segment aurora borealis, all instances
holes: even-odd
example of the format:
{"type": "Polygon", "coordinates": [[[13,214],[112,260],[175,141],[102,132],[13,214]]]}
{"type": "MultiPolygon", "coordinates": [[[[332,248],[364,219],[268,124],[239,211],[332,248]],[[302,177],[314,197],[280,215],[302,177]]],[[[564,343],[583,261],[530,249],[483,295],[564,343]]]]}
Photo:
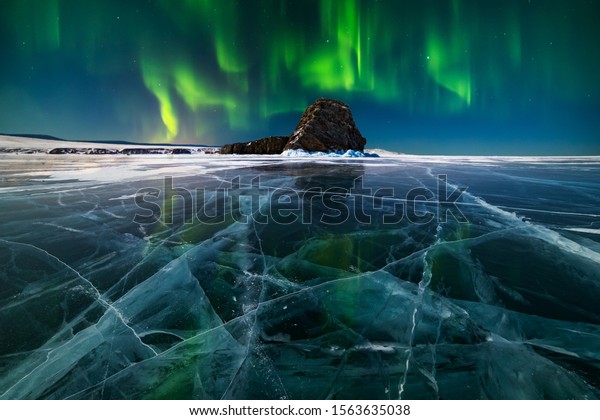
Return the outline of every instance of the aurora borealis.
{"type": "Polygon", "coordinates": [[[3,58],[0,68],[0,133],[42,133],[70,139],[118,139],[145,142],[197,143],[215,145],[292,132],[301,112],[318,97],[331,97],[350,103],[358,125],[372,147],[416,153],[477,154],[600,154],[600,24],[600,2],[591,0],[471,1],[377,1],[357,0],[289,1],[177,0],[83,1],[67,0],[3,0],[0,18],[0,46],[3,58]]]}

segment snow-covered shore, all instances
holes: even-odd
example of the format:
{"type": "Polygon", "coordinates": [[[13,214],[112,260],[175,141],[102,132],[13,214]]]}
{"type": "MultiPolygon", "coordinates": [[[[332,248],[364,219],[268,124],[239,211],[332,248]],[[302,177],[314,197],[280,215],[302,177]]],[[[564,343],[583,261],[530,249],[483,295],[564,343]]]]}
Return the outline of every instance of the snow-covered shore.
{"type": "Polygon", "coordinates": [[[15,153],[32,154],[36,153],[49,154],[153,154],[176,154],[215,153],[219,149],[218,147],[196,146],[188,146],[173,144],[160,144],[154,145],[127,143],[91,142],[43,139],[0,135],[0,153],[15,153]]]}

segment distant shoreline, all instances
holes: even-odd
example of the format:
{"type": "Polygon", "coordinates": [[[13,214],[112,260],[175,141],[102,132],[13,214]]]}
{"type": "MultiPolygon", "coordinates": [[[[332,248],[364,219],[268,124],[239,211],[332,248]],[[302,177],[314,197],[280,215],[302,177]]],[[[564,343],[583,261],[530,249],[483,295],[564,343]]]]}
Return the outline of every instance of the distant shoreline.
{"type": "Polygon", "coordinates": [[[0,135],[0,153],[7,154],[51,154],[55,155],[64,154],[89,155],[137,155],[160,154],[217,154],[221,147],[214,146],[167,144],[148,144],[125,142],[70,141],[57,139],[50,136],[34,138],[10,135],[0,135]]]}
{"type": "Polygon", "coordinates": [[[12,137],[21,139],[36,140],[45,140],[65,142],[70,144],[75,143],[100,144],[142,146],[184,147],[222,147],[220,146],[210,146],[202,144],[198,144],[186,143],[182,144],[164,143],[158,143],[136,142],[124,140],[74,140],[59,138],[54,136],[42,134],[12,134],[0,133],[0,137],[12,137]]]}
{"type": "MultiPolygon", "coordinates": [[[[122,142],[76,141],[23,137],[12,135],[0,135],[0,154],[47,154],[54,149],[73,149],[72,155],[97,155],[173,155],[182,153],[171,153],[177,149],[189,149],[191,154],[208,155],[217,154],[222,146],[186,145],[162,143],[148,144],[144,143],[122,142]],[[85,153],[93,149],[107,149],[115,152],[109,153],[85,153]],[[120,152],[124,150],[130,150],[130,153],[120,152]],[[136,154],[134,150],[140,150],[136,154]]],[[[407,160],[416,159],[429,159],[433,162],[438,159],[461,160],[471,161],[506,160],[523,162],[534,161],[564,159],[568,158],[576,160],[600,160],[600,155],[470,155],[414,154],[393,152],[377,148],[365,149],[365,152],[377,154],[381,157],[395,157],[407,160]]],[[[243,158],[260,156],[264,157],[269,155],[229,155],[243,158]]],[[[271,155],[271,157],[282,157],[279,155],[271,155]]]]}

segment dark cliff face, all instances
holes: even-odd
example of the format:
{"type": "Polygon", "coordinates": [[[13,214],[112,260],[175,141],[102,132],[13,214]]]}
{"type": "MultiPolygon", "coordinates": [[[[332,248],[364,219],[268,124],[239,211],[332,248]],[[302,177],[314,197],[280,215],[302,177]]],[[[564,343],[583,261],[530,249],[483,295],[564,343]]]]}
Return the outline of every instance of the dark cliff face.
{"type": "Polygon", "coordinates": [[[336,150],[356,150],[363,151],[366,141],[356,126],[351,112],[348,105],[340,101],[328,99],[319,99],[307,108],[300,120],[285,149],[303,149],[309,151],[319,151],[324,152],[336,150]]]}
{"type": "Polygon", "coordinates": [[[348,105],[340,101],[329,99],[319,99],[308,107],[302,116],[298,125],[291,136],[273,136],[247,143],[238,143],[226,145],[221,149],[221,154],[281,154],[284,150],[295,149],[303,149],[310,152],[323,152],[345,150],[349,149],[363,151],[366,141],[356,126],[351,112],[348,105]]]}
{"type": "Polygon", "coordinates": [[[223,146],[220,153],[223,154],[281,154],[289,139],[287,136],[273,136],[246,143],[236,143],[223,146]]]}

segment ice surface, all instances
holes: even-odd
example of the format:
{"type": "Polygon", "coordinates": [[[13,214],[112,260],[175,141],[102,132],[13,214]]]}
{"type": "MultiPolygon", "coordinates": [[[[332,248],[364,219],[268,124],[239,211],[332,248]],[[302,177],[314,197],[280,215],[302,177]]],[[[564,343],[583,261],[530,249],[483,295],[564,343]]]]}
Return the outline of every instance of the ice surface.
{"type": "MultiPolygon", "coordinates": [[[[315,159],[280,157],[167,156],[145,157],[3,155],[0,161],[0,397],[6,399],[169,398],[250,399],[261,398],[402,399],[522,398],[597,399],[600,395],[600,176],[600,158],[415,157],[405,156],[359,159],[336,156],[315,159]],[[175,187],[208,190],[198,207],[210,215],[251,211],[247,200],[220,207],[217,192],[238,176],[247,193],[258,175],[264,198],[279,206],[297,204],[315,212],[310,224],[298,220],[285,224],[251,218],[245,223],[228,215],[223,221],[183,223],[191,208],[180,197],[169,201],[174,212],[173,223],[134,224],[140,188],[164,189],[164,175],[172,175],[175,187]],[[468,220],[461,224],[451,215],[444,224],[437,219],[419,224],[405,218],[385,225],[378,216],[410,204],[406,195],[413,188],[428,188],[437,195],[439,174],[447,175],[448,188],[469,187],[457,204],[468,220]],[[378,188],[393,188],[393,193],[368,208],[373,218],[369,224],[350,218],[332,226],[319,218],[331,207],[343,203],[354,209],[360,199],[372,197],[378,188]],[[370,191],[335,197],[335,192],[350,191],[358,177],[370,191]],[[337,187],[321,202],[306,192],[337,187]],[[288,202],[272,200],[287,192],[288,202]]],[[[435,200],[419,200],[416,210],[437,212],[435,200]]]]}

